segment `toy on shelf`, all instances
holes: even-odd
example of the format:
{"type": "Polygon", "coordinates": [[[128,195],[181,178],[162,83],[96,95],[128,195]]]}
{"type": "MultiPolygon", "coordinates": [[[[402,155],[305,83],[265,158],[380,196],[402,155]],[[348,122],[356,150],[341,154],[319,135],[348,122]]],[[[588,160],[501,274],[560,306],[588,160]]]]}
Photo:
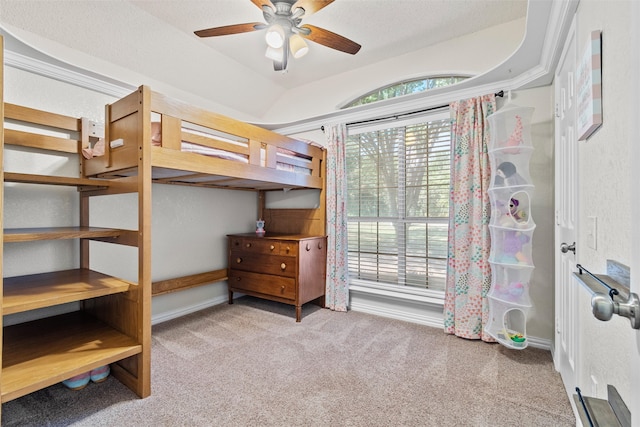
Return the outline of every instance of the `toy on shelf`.
{"type": "Polygon", "coordinates": [[[498,219],[497,224],[504,227],[514,226],[519,227],[526,225],[528,221],[528,214],[526,210],[520,207],[521,203],[518,199],[513,197],[509,199],[508,208],[502,201],[496,201],[497,209],[495,213],[498,219]]]}
{"type": "Polygon", "coordinates": [[[494,183],[495,186],[516,186],[527,185],[527,181],[520,175],[517,172],[516,166],[512,162],[506,161],[498,165],[494,183]]]}
{"type": "Polygon", "coordinates": [[[529,260],[523,249],[523,245],[530,243],[530,237],[524,232],[508,230],[504,232],[502,251],[503,250],[502,256],[500,258],[502,262],[513,263],[521,263],[526,264],[529,260]]]}
{"type": "Polygon", "coordinates": [[[505,329],[502,334],[507,338],[516,343],[523,343],[526,339],[522,333],[517,332],[513,331],[509,331],[505,329]]]}
{"type": "Polygon", "coordinates": [[[512,198],[511,197],[509,207],[509,214],[514,221],[518,223],[526,222],[527,214],[524,210],[519,208],[520,203],[518,199],[512,198]]]}
{"type": "Polygon", "coordinates": [[[507,284],[494,283],[494,287],[495,291],[494,295],[499,298],[506,301],[517,301],[521,299],[524,294],[526,290],[526,285],[521,282],[512,282],[507,284]]]}
{"type": "Polygon", "coordinates": [[[511,154],[516,154],[520,152],[519,148],[523,143],[523,126],[522,119],[520,115],[515,115],[515,119],[516,123],[513,132],[506,141],[502,145],[510,148],[504,151],[511,154]]]}
{"type": "Polygon", "coordinates": [[[264,224],[265,226],[265,221],[261,219],[260,219],[256,221],[256,234],[260,235],[264,235],[265,233],[264,224]]]}

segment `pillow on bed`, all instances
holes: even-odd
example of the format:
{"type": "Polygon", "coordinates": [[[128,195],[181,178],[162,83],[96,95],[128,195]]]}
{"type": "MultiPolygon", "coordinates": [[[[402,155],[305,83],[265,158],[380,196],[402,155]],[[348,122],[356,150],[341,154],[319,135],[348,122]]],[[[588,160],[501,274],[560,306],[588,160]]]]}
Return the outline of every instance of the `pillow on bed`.
{"type": "Polygon", "coordinates": [[[162,141],[161,128],[161,122],[152,122],[151,125],[151,141],[153,146],[161,146],[162,141]]]}
{"type": "Polygon", "coordinates": [[[105,140],[101,137],[96,143],[93,148],[91,147],[83,148],[82,151],[83,156],[87,159],[91,159],[94,157],[98,157],[104,155],[105,151],[105,140]]]}

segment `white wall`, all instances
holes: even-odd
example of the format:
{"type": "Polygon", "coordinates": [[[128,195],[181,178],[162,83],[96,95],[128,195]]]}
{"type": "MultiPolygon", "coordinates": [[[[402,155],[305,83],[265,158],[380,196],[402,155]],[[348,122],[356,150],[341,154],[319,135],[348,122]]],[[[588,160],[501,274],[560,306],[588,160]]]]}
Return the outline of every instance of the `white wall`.
{"type": "MultiPolygon", "coordinates": [[[[580,57],[592,30],[602,30],[603,125],[590,139],[579,144],[579,168],[578,175],[579,219],[577,249],[578,260],[584,267],[597,274],[606,274],[606,259],[612,259],[631,266],[631,199],[637,196],[637,189],[632,187],[631,168],[636,166],[631,163],[631,143],[636,136],[630,135],[631,124],[639,118],[632,115],[631,104],[638,101],[629,90],[632,77],[631,57],[629,53],[631,28],[631,1],[612,1],[584,0],[579,3],[577,14],[577,46],[580,57]],[[587,217],[597,216],[597,240],[595,249],[587,247],[587,217]]],[[[613,384],[626,402],[630,402],[631,385],[628,378],[634,333],[627,320],[616,316],[610,322],[600,322],[592,317],[590,303],[590,295],[583,290],[580,296],[580,363],[578,367],[578,385],[587,393],[606,399],[606,384],[613,384]]]]}

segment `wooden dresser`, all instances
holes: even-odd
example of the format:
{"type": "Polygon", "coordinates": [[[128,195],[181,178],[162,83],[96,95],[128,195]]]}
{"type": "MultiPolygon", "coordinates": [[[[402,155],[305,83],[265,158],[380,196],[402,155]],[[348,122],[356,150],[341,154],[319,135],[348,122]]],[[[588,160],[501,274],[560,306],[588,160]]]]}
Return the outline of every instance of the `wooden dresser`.
{"type": "Polygon", "coordinates": [[[319,236],[266,234],[261,236],[254,233],[228,235],[229,252],[228,275],[229,304],[233,304],[233,293],[236,292],[289,304],[296,306],[296,321],[300,322],[302,305],[315,299],[323,308],[326,282],[326,236],[319,236]]]}

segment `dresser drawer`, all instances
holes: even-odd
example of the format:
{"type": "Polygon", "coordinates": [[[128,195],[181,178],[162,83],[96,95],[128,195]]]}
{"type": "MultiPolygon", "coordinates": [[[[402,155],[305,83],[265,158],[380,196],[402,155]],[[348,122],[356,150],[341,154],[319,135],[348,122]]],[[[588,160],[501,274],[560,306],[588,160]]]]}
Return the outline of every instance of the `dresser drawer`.
{"type": "Polygon", "coordinates": [[[296,279],[269,275],[244,271],[230,270],[228,280],[229,287],[240,292],[244,291],[253,292],[294,300],[296,297],[296,279]]]}
{"type": "Polygon", "coordinates": [[[290,277],[296,277],[297,271],[297,265],[296,258],[277,255],[271,255],[255,254],[244,251],[231,251],[229,268],[232,269],[247,271],[290,277]]]}
{"type": "Polygon", "coordinates": [[[297,255],[298,253],[298,242],[282,241],[280,244],[280,254],[283,255],[297,255]]]}
{"type": "Polygon", "coordinates": [[[256,238],[248,238],[234,237],[230,239],[231,251],[237,251],[241,250],[248,253],[273,254],[281,254],[281,244],[279,241],[256,238]]]}

